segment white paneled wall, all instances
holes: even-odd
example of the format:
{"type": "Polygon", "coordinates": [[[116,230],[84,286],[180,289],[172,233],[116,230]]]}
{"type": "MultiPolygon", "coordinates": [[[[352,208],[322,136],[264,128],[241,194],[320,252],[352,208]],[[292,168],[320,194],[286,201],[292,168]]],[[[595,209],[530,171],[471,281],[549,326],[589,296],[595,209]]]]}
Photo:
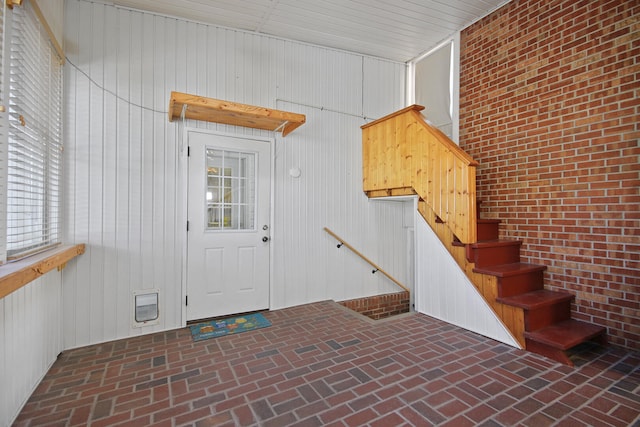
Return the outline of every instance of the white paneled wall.
{"type": "MultiPolygon", "coordinates": [[[[274,211],[272,238],[272,309],[325,299],[343,299],[395,290],[391,284],[345,249],[337,250],[334,242],[321,228],[330,227],[400,280],[407,282],[407,232],[402,220],[402,203],[369,202],[361,191],[361,117],[377,118],[403,107],[405,65],[315,46],[149,14],[81,0],[69,0],[65,2],[66,93],[65,150],[65,242],[87,242],[87,252],[64,271],[64,347],[68,348],[182,326],[182,256],[185,233],[179,149],[181,125],[168,122],[166,111],[172,90],[307,114],[307,123],[285,138],[275,135],[274,211]],[[132,291],[160,288],[161,322],[154,327],[131,328],[132,291]],[[302,176],[291,178],[289,168],[300,167],[302,176]]],[[[190,126],[246,135],[274,136],[269,132],[191,121],[190,126]]]]}
{"type": "MultiPolygon", "coordinates": [[[[274,307],[282,307],[325,299],[341,300],[402,290],[380,274],[372,275],[372,268],[345,247],[338,249],[336,240],[323,231],[324,226],[329,228],[400,281],[406,283],[409,276],[407,265],[407,232],[401,202],[369,201],[362,191],[361,136],[360,127],[364,122],[362,118],[309,108],[298,110],[307,115],[307,123],[283,141],[278,141],[276,149],[276,168],[277,172],[273,250],[274,262],[274,307]],[[301,174],[298,178],[290,177],[288,170],[299,167],[301,174]]],[[[293,109],[295,105],[282,103],[284,109],[293,109]]]]}
{"type": "Polygon", "coordinates": [[[5,297],[0,299],[0,426],[9,426],[33,391],[63,348],[62,339],[62,274],[54,270],[5,297]]]}
{"type": "Polygon", "coordinates": [[[517,341],[500,320],[448,252],[437,236],[416,210],[416,259],[421,261],[416,262],[415,293],[415,310],[420,312],[515,347],[522,348],[517,341]]]}

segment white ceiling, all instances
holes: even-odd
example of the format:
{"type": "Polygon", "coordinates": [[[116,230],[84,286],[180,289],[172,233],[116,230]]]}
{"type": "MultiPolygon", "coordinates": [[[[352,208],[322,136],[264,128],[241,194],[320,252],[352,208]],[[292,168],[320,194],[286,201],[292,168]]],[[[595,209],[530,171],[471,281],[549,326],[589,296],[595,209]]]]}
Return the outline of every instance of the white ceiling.
{"type": "Polygon", "coordinates": [[[402,62],[406,62],[417,57],[433,48],[456,32],[504,4],[510,0],[112,0],[117,5],[232,28],[315,44],[402,62]]]}

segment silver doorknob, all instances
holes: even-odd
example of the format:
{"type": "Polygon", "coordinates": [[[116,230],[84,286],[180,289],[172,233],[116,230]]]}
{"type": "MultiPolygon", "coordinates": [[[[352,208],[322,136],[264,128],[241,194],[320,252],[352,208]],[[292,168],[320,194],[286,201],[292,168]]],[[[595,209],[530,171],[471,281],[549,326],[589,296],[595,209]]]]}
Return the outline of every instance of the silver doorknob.
{"type": "Polygon", "coordinates": [[[262,240],[263,242],[267,242],[269,239],[269,237],[265,236],[263,236],[262,240]]]}

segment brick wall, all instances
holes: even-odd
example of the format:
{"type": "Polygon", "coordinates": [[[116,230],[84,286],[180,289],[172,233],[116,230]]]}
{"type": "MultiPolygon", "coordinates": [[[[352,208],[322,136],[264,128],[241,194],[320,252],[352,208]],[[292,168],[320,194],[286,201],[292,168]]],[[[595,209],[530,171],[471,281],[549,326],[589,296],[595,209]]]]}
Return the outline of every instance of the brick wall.
{"type": "Polygon", "coordinates": [[[610,343],[640,349],[640,2],[625,0],[514,0],[462,32],[461,43],[460,145],[479,162],[477,186],[482,217],[502,219],[501,237],[523,239],[522,261],[548,265],[544,283],[547,288],[568,290],[577,295],[572,317],[607,326],[610,343]]]}
{"type": "Polygon", "coordinates": [[[409,292],[404,291],[396,293],[374,296],[338,302],[342,305],[350,309],[366,316],[372,319],[377,320],[398,314],[405,313],[410,311],[410,297],[409,292]]]}

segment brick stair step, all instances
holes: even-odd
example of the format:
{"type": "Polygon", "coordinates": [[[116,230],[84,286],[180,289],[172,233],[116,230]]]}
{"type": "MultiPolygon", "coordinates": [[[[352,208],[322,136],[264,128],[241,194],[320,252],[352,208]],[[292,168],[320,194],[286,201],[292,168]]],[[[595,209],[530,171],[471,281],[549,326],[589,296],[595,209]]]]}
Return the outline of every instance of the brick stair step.
{"type": "Polygon", "coordinates": [[[527,340],[531,340],[559,350],[565,351],[592,339],[600,336],[605,333],[606,329],[604,327],[571,319],[551,325],[535,331],[525,331],[524,335],[527,340]]]}
{"type": "Polygon", "coordinates": [[[507,297],[497,297],[495,301],[508,305],[522,308],[526,310],[536,310],[547,306],[559,304],[571,301],[576,297],[572,294],[567,292],[552,291],[544,289],[507,297]]]}

